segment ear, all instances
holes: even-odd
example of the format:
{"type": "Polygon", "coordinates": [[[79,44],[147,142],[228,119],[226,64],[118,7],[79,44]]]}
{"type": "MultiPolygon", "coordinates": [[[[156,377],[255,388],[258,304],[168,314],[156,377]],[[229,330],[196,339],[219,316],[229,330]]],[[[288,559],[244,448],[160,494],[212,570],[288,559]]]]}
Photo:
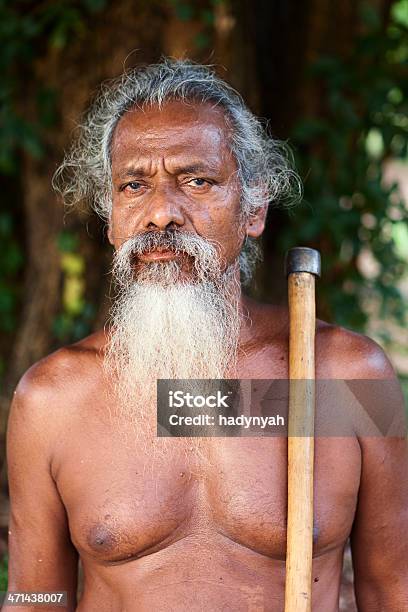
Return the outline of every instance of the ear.
{"type": "Polygon", "coordinates": [[[109,242],[112,246],[114,245],[113,236],[113,230],[112,221],[110,218],[108,226],[107,235],[109,242]]]}
{"type": "Polygon", "coordinates": [[[264,230],[265,226],[268,207],[267,206],[263,206],[254,213],[250,215],[246,223],[246,234],[251,237],[257,238],[261,235],[264,230]]]}

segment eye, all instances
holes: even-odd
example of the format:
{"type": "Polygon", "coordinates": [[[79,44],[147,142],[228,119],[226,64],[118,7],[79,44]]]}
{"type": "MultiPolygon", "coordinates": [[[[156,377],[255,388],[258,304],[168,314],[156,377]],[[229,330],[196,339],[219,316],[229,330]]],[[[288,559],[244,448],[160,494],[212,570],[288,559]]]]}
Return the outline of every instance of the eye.
{"type": "Polygon", "coordinates": [[[199,177],[191,179],[188,182],[187,180],[187,184],[191,184],[194,187],[202,187],[207,185],[211,185],[211,182],[203,178],[199,177]]]}
{"type": "Polygon", "coordinates": [[[132,181],[132,182],[126,184],[123,189],[125,190],[134,191],[138,191],[142,186],[142,184],[136,181],[132,181]]]}

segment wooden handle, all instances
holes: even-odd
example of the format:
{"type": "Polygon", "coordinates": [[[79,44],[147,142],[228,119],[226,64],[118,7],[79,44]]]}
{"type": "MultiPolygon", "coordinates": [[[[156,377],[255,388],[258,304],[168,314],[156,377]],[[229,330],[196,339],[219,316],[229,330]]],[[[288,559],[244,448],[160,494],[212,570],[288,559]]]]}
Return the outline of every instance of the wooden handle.
{"type": "Polygon", "coordinates": [[[313,504],[314,422],[315,396],[314,382],[315,374],[315,276],[308,272],[295,272],[288,275],[289,316],[290,320],[289,343],[289,410],[288,433],[288,498],[285,612],[311,612],[311,605],[313,534],[313,504]]]}

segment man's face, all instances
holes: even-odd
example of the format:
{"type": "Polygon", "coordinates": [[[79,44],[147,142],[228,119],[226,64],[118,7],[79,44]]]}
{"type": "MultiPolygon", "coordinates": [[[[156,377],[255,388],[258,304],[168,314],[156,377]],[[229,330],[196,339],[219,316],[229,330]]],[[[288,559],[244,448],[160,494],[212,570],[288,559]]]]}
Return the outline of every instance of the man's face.
{"type": "MultiPolygon", "coordinates": [[[[246,234],[256,237],[262,232],[264,225],[264,213],[243,223],[240,212],[240,186],[236,175],[237,167],[235,160],[228,147],[228,134],[223,111],[208,104],[186,104],[179,101],[168,102],[160,109],[156,106],[129,111],[120,120],[114,133],[112,144],[113,207],[108,236],[116,250],[131,237],[149,231],[178,230],[195,234],[217,244],[222,267],[226,268],[237,259],[246,234]]],[[[139,256],[139,264],[176,259],[181,256],[170,251],[154,250],[139,256]]]]}
{"type": "Polygon", "coordinates": [[[247,221],[242,220],[240,205],[240,188],[235,160],[228,148],[228,135],[223,113],[210,105],[169,102],[160,109],[155,107],[128,112],[120,119],[114,134],[112,145],[113,206],[108,236],[116,250],[112,270],[113,277],[120,288],[112,311],[109,347],[104,358],[107,374],[117,381],[120,404],[130,415],[139,414],[141,404],[153,407],[156,378],[212,378],[235,377],[241,321],[238,305],[240,295],[237,277],[239,273],[238,258],[245,235],[256,236],[262,232],[265,210],[247,221]]]}

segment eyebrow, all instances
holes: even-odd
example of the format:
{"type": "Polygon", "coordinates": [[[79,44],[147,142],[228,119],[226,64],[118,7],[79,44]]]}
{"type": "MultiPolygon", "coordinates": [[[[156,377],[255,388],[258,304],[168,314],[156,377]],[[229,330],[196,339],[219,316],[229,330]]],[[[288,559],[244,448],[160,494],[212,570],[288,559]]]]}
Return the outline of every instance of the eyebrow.
{"type": "MultiPolygon", "coordinates": [[[[184,165],[179,165],[174,167],[174,174],[192,174],[204,172],[212,172],[214,173],[219,172],[219,168],[213,164],[198,162],[195,162],[184,165]]],[[[121,179],[134,178],[138,178],[148,176],[148,174],[142,166],[128,166],[118,173],[117,177],[121,179]]]]}
{"type": "Polygon", "coordinates": [[[122,179],[139,177],[147,175],[143,167],[131,166],[128,167],[120,171],[117,175],[118,178],[122,179]]]}
{"type": "Polygon", "coordinates": [[[198,162],[194,162],[186,165],[175,166],[174,170],[178,174],[191,174],[203,172],[218,172],[219,168],[214,164],[198,162]]]}

